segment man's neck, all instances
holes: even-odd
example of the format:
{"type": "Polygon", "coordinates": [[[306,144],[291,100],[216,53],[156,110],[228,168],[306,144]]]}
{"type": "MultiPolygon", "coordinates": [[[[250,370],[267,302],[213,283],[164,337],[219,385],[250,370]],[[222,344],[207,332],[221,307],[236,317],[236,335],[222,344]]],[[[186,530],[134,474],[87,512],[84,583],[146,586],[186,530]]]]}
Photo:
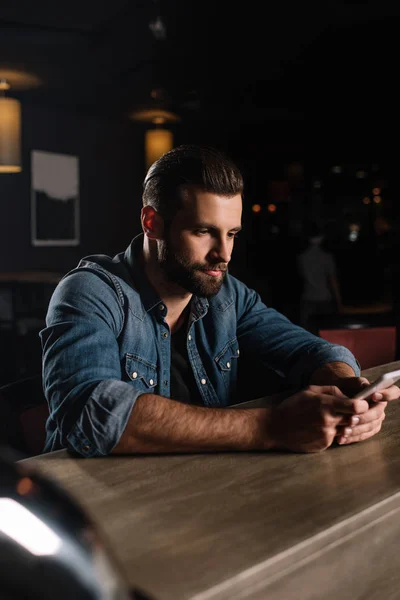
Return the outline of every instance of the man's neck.
{"type": "Polygon", "coordinates": [[[180,327],[187,314],[186,310],[190,303],[192,294],[182,288],[182,287],[167,280],[165,273],[151,253],[144,248],[141,260],[144,271],[148,280],[160,298],[167,308],[167,313],[166,320],[172,333],[180,327]]]}

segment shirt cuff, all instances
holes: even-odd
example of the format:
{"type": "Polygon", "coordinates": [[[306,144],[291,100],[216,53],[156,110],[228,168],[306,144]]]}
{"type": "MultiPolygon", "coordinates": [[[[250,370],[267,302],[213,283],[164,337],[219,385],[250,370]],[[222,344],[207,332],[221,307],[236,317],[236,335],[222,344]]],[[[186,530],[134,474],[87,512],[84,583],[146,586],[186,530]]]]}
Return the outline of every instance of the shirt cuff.
{"type": "Polygon", "coordinates": [[[137,397],[143,393],[142,391],[135,391],[129,383],[116,380],[104,380],[94,388],[79,418],[66,437],[65,444],[69,449],[84,457],[95,457],[108,455],[117,444],[125,429],[137,397]]]}
{"type": "Polygon", "coordinates": [[[345,363],[353,369],[356,377],[360,377],[361,369],[360,364],[354,356],[346,347],[339,345],[333,345],[327,342],[326,347],[321,347],[316,351],[311,351],[298,361],[289,374],[290,379],[301,387],[307,386],[313,373],[319,368],[329,363],[336,362],[340,362],[345,363]]]}

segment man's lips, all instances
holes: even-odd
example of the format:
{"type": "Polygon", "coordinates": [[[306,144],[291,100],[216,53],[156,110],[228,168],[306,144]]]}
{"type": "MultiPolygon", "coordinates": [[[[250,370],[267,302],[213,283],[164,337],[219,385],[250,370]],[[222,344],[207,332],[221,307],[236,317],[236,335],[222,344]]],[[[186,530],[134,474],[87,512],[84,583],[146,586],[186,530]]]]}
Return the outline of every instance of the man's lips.
{"type": "Polygon", "coordinates": [[[217,277],[226,272],[226,269],[203,269],[203,272],[210,276],[215,277],[217,277]]]}

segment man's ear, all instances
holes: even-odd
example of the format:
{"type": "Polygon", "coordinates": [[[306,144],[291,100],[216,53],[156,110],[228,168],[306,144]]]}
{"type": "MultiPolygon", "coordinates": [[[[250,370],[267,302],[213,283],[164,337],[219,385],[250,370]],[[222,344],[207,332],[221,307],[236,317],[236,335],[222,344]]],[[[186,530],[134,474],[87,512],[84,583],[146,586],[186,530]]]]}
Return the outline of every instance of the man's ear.
{"type": "Polygon", "coordinates": [[[160,239],[163,237],[164,229],[164,223],[163,219],[156,209],[150,206],[144,206],[141,211],[141,218],[142,228],[145,235],[150,239],[160,239]]]}

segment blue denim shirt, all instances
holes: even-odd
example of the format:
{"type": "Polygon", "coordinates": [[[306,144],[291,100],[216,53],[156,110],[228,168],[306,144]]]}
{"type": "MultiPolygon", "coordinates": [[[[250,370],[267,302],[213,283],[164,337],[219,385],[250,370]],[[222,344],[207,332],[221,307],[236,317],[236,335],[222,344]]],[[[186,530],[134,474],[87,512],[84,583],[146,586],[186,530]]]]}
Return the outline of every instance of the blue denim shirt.
{"type": "MultiPolygon", "coordinates": [[[[45,328],[40,333],[43,350],[43,382],[50,409],[45,452],[65,447],[86,457],[106,455],[116,446],[125,428],[136,400],[144,392],[170,397],[170,330],[165,320],[167,309],[149,283],[140,266],[139,257],[144,237],[138,235],[127,250],[113,258],[103,255],[86,257],[60,281],[49,304],[45,328]]],[[[279,312],[265,306],[256,292],[228,274],[219,293],[209,300],[193,296],[187,330],[187,344],[188,356],[203,403],[208,407],[225,407],[242,399],[237,397],[239,364],[244,360],[251,365],[244,377],[262,382],[267,370],[272,370],[300,386],[306,385],[313,371],[327,362],[344,361],[359,374],[359,366],[353,355],[344,347],[330,344],[295,325],[279,312]]],[[[264,388],[263,396],[270,391],[264,388]]]]}

